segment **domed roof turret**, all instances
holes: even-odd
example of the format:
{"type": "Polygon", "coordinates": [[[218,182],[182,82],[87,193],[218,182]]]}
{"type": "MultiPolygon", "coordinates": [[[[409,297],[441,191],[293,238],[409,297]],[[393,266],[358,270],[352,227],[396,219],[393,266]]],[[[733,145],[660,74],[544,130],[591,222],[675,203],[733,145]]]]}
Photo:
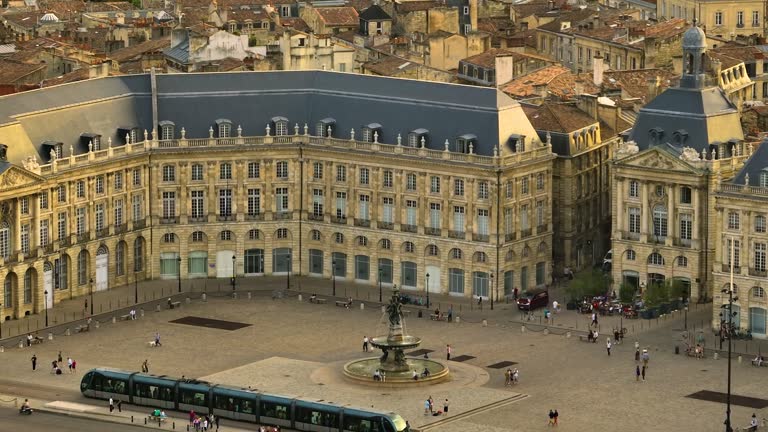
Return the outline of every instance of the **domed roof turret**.
{"type": "Polygon", "coordinates": [[[704,31],[694,23],[694,25],[685,32],[682,39],[682,47],[685,51],[686,48],[697,49],[706,49],[707,47],[706,36],[704,31]]]}
{"type": "Polygon", "coordinates": [[[41,23],[55,23],[59,21],[58,17],[54,14],[50,12],[48,12],[41,17],[40,20],[41,23]]]}

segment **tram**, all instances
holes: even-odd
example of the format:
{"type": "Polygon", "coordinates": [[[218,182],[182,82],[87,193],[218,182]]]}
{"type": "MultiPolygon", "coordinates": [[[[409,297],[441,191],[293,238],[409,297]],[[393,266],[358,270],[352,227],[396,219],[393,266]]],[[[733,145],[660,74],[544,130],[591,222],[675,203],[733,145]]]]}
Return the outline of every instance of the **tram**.
{"type": "Polygon", "coordinates": [[[304,431],[327,432],[409,432],[409,428],[401,416],[395,413],[343,406],[322,401],[313,401],[271,394],[240,388],[187,379],[183,380],[162,375],[154,375],[108,368],[97,368],[86,373],[81,382],[81,393],[86,397],[106,400],[110,398],[126,401],[132,404],[187,412],[191,410],[201,413],[212,413],[217,416],[234,420],[282,427],[304,431]]]}

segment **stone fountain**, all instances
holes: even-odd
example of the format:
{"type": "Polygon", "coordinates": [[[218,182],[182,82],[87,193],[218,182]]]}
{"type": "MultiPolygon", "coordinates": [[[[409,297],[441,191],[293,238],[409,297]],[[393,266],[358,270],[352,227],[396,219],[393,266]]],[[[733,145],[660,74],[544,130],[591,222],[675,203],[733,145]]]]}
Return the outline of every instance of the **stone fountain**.
{"type": "Polygon", "coordinates": [[[447,367],[440,362],[426,358],[406,357],[404,351],[418,347],[421,342],[421,338],[405,334],[399,291],[395,288],[389,303],[386,307],[389,329],[387,336],[380,336],[374,337],[369,341],[373,347],[382,350],[383,356],[358,360],[349,363],[344,366],[344,372],[346,376],[355,380],[367,383],[380,383],[372,378],[374,373],[377,369],[383,372],[386,378],[381,384],[417,384],[434,383],[447,379],[449,371],[447,367]],[[429,376],[425,377],[420,376],[425,369],[429,370],[429,376]],[[413,380],[413,370],[419,374],[419,380],[413,380]]]}

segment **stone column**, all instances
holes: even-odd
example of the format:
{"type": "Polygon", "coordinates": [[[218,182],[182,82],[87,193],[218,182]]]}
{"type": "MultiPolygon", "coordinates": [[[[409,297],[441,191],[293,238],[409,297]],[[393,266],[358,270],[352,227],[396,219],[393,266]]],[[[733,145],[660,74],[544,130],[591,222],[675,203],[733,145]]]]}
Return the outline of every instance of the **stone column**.
{"type": "MultiPolygon", "coordinates": [[[[624,203],[625,183],[624,178],[616,177],[616,198],[617,202],[615,210],[616,220],[616,225],[615,232],[620,236],[622,236],[625,214],[624,203]]],[[[597,212],[598,214],[601,212],[597,212]]]]}
{"type": "Polygon", "coordinates": [[[665,242],[666,246],[672,246],[677,233],[676,224],[677,219],[676,216],[675,198],[676,194],[675,191],[676,189],[674,185],[670,185],[668,188],[668,221],[667,234],[665,242]]]}
{"type": "MultiPolygon", "coordinates": [[[[692,247],[699,248],[698,242],[700,233],[699,232],[699,227],[704,225],[700,225],[700,214],[699,193],[701,192],[699,188],[693,188],[692,191],[693,218],[692,225],[692,247]]],[[[703,227],[706,229],[708,227],[703,227]]]]}
{"type": "Polygon", "coordinates": [[[641,186],[641,229],[640,242],[647,242],[649,234],[648,227],[649,218],[651,217],[649,204],[648,201],[648,190],[649,186],[647,181],[642,181],[641,186]]]}

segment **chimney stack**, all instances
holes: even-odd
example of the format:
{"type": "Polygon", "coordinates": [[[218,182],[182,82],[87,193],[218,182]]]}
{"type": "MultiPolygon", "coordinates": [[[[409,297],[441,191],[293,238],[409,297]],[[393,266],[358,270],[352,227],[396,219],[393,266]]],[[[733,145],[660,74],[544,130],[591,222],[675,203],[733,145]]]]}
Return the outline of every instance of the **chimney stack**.
{"type": "Polygon", "coordinates": [[[478,0],[469,0],[470,12],[471,31],[478,31],[478,0]]]}
{"type": "Polygon", "coordinates": [[[606,66],[603,58],[601,54],[597,54],[593,59],[593,83],[597,86],[601,86],[603,82],[603,76],[605,69],[606,71],[606,66]]]}
{"type": "Polygon", "coordinates": [[[660,78],[658,76],[648,79],[648,90],[647,99],[644,103],[648,103],[652,100],[657,96],[659,92],[660,82],[660,78]]]}

